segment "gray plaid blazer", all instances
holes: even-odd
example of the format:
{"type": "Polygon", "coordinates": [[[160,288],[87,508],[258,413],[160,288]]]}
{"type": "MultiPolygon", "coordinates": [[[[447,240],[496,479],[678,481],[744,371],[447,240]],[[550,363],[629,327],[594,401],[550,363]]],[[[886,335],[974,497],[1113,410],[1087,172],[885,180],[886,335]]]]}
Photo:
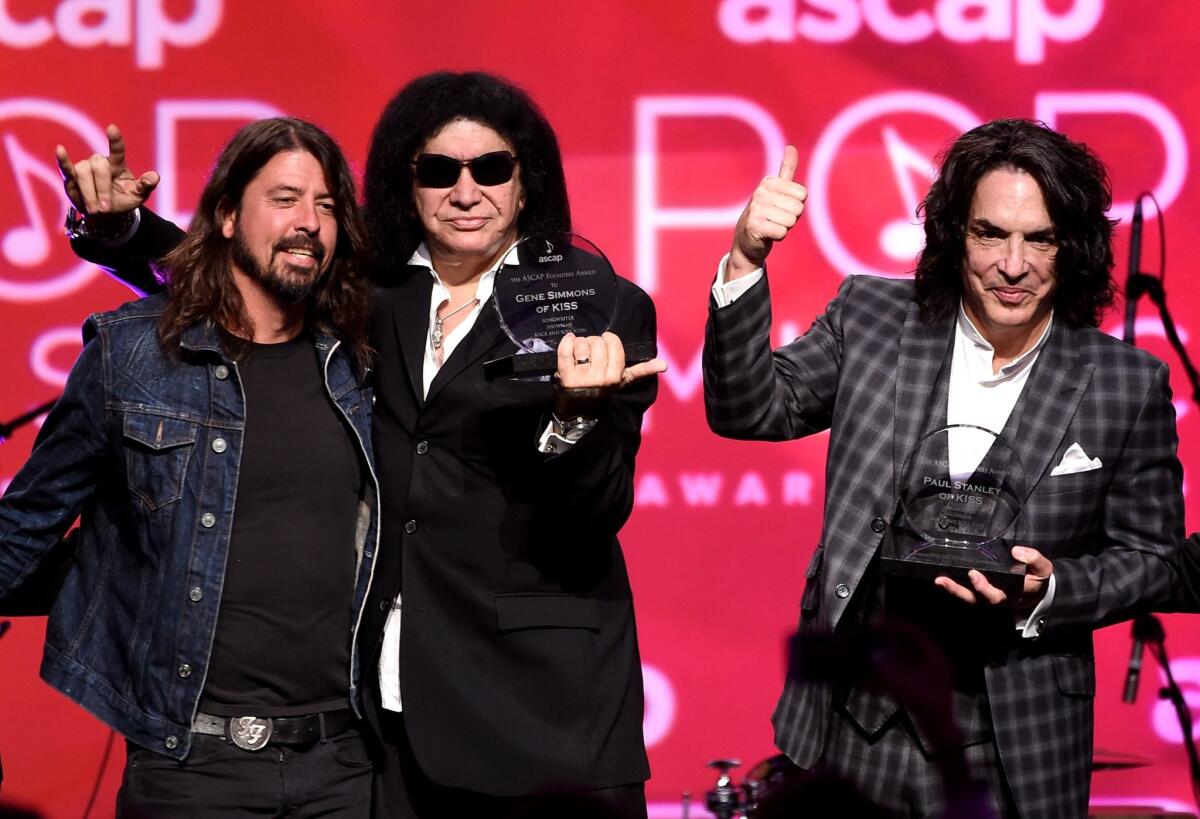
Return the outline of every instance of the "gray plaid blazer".
{"type": "MultiPolygon", "coordinates": [[[[1031,479],[1031,492],[1010,533],[1011,541],[1037,547],[1053,561],[1057,590],[1036,639],[1014,639],[1006,655],[983,671],[1001,765],[1022,816],[1085,816],[1090,781],[1095,683],[1092,630],[1164,604],[1177,581],[1176,558],[1183,536],[1182,472],[1165,364],[1094,329],[1071,327],[1057,320],[1014,411],[1020,430],[1011,439],[1031,479]],[[1074,442],[1103,463],[1101,469],[1051,477],[1050,472],[1074,442]]],[[[737,439],[788,440],[829,429],[824,527],[808,568],[801,603],[800,629],[835,629],[859,600],[858,591],[895,507],[898,475],[924,427],[938,374],[952,347],[954,318],[929,325],[918,318],[911,281],[852,276],[806,334],[775,352],[770,349],[770,303],[766,277],[733,304],[719,310],[711,303],[704,350],[705,403],[710,427],[720,435],[737,439]]],[[[824,750],[833,706],[831,686],[789,678],[773,717],[777,746],[804,769],[814,766],[824,750]]]]}

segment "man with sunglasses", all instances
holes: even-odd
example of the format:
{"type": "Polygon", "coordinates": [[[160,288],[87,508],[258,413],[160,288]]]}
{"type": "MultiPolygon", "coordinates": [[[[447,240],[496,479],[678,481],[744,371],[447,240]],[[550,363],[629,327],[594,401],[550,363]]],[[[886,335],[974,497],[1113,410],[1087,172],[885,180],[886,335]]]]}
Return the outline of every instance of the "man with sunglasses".
{"type": "MultiPolygon", "coordinates": [[[[660,361],[625,368],[621,338],[655,338],[655,309],[645,293],[622,278],[614,330],[599,337],[563,339],[553,381],[486,381],[482,363],[515,352],[489,303],[496,270],[522,235],[571,230],[570,212],[558,141],[544,118],[524,92],[489,74],[436,73],[410,82],[389,102],[374,131],[363,185],[378,288],[374,335],[378,365],[373,429],[382,496],[382,538],[372,595],[362,625],[364,655],[377,663],[379,688],[368,692],[368,715],[384,742],[377,768],[375,814],[390,817],[516,814],[551,796],[572,800],[559,815],[646,816],[643,783],[649,774],[642,735],[642,682],[628,577],[616,535],[632,510],[632,478],[642,415],[655,398],[660,361]]],[[[95,157],[90,164],[88,215],[101,230],[114,212],[140,212],[135,221],[107,228],[111,235],[77,249],[143,289],[157,286],[147,263],[172,247],[176,231],[140,206],[155,180],[95,157]]]]}
{"type": "Polygon", "coordinates": [[[440,154],[423,153],[412,161],[415,182],[422,187],[438,189],[452,188],[457,184],[463,168],[467,168],[474,182],[480,186],[491,187],[505,184],[512,179],[518,159],[508,150],[500,150],[483,154],[467,160],[440,154]]]}

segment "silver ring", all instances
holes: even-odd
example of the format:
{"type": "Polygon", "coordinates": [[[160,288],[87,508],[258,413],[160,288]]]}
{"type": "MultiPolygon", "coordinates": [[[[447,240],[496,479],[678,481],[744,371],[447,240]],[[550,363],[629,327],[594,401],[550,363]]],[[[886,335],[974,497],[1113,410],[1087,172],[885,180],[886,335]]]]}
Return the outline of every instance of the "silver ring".
{"type": "Polygon", "coordinates": [[[590,363],[590,357],[585,357],[583,358],[578,358],[574,360],[575,365],[584,365],[590,363]]]}

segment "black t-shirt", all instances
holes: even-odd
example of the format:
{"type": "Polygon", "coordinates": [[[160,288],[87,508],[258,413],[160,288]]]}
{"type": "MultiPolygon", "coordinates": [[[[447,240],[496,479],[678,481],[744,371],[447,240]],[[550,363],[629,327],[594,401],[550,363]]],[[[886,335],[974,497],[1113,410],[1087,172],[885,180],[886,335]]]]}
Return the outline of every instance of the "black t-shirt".
{"type": "Polygon", "coordinates": [[[356,556],[354,538],[363,471],[351,431],[328,395],[311,337],[306,332],[290,342],[269,345],[253,344],[250,355],[238,365],[246,406],[245,430],[228,561],[209,669],[199,710],[223,716],[288,716],[347,707],[356,556]]]}

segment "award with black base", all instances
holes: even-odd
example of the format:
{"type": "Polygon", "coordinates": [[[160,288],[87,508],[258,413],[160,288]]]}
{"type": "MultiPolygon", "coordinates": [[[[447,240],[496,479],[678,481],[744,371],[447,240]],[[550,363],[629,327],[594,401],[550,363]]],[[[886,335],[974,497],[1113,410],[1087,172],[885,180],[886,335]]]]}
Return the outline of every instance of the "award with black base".
{"type": "Polygon", "coordinates": [[[969,425],[951,425],[924,436],[906,462],[900,493],[898,513],[884,540],[881,556],[883,569],[887,574],[931,580],[944,575],[971,589],[968,573],[972,568],[979,571],[994,585],[1011,598],[1022,591],[1026,566],[1011,558],[1010,545],[1004,538],[1027,496],[1026,477],[1017,452],[1002,437],[985,428],[969,425]]]}
{"type": "MultiPolygon", "coordinates": [[[[610,329],[618,310],[618,286],[616,273],[601,251],[589,241],[573,233],[531,235],[523,238],[496,271],[493,300],[505,333],[520,350],[519,354],[485,362],[484,371],[486,379],[545,377],[557,371],[557,342],[568,333],[583,336],[598,336],[610,329]]],[[[622,339],[627,365],[651,360],[656,353],[654,340],[622,339]]]]}

